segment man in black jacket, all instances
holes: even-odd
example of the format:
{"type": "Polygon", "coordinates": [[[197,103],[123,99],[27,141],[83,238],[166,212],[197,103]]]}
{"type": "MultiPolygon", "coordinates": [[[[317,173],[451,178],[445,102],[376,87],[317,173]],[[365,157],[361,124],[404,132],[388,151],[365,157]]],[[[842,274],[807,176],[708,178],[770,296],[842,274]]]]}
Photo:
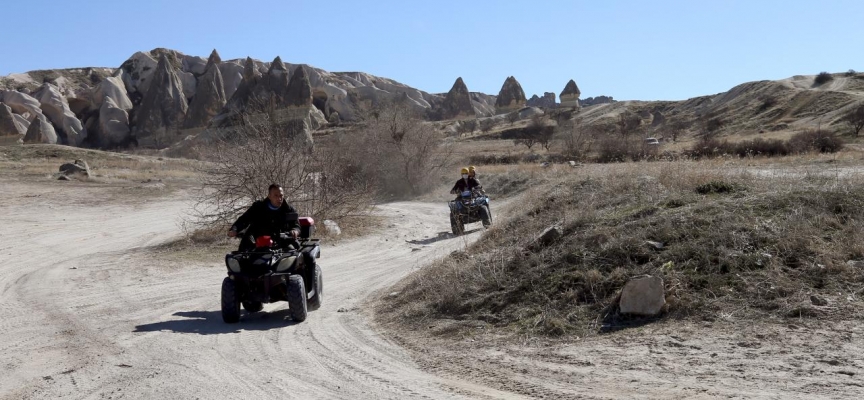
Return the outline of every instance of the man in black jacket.
{"type": "Polygon", "coordinates": [[[281,233],[286,233],[296,239],[300,231],[299,221],[295,218],[289,218],[289,214],[297,214],[297,210],[284,201],[284,195],[282,187],[277,184],[271,184],[268,189],[268,197],[253,203],[251,207],[238,218],[228,231],[228,237],[236,237],[238,233],[248,228],[245,235],[241,238],[240,250],[247,250],[255,247],[252,237],[256,238],[260,236],[271,236],[281,233]]]}
{"type": "Polygon", "coordinates": [[[468,190],[468,191],[472,190],[476,188],[482,188],[479,182],[474,178],[469,176],[469,168],[462,168],[461,171],[462,177],[458,180],[456,182],[450,193],[459,195],[462,192],[468,190]]]}

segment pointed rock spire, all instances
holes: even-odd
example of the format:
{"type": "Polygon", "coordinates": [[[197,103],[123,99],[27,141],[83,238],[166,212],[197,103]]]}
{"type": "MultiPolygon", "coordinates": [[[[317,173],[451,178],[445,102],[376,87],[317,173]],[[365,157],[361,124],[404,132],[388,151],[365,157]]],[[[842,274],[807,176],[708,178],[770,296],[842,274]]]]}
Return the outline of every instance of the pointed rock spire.
{"type": "Polygon", "coordinates": [[[207,63],[207,67],[205,67],[205,74],[206,72],[206,68],[207,68],[211,65],[215,64],[217,65],[222,62],[221,58],[219,54],[216,49],[213,49],[208,59],[207,63]]]}
{"type": "Polygon", "coordinates": [[[466,85],[461,77],[458,77],[450,90],[447,94],[441,106],[441,119],[451,119],[461,117],[472,117],[477,115],[471,102],[470,94],[466,85]]]}
{"type": "Polygon", "coordinates": [[[220,113],[227,101],[224,89],[224,84],[222,75],[218,65],[220,59],[218,54],[215,49],[211,54],[205,73],[198,80],[198,89],[190,104],[189,109],[184,124],[184,128],[193,128],[207,126],[211,119],[220,113]]]}
{"type": "Polygon", "coordinates": [[[251,57],[247,57],[244,64],[243,77],[244,81],[252,81],[257,75],[257,70],[254,61],[251,57]]]}
{"type": "Polygon", "coordinates": [[[288,89],[286,101],[286,105],[302,107],[312,105],[312,88],[307,74],[304,67],[301,65],[295,69],[288,85],[288,89]]]}
{"type": "Polygon", "coordinates": [[[164,52],[160,57],[149,88],[135,116],[135,131],[139,144],[146,146],[159,144],[165,142],[169,132],[182,126],[188,107],[184,94],[181,81],[164,52]]]}
{"type": "Polygon", "coordinates": [[[561,107],[579,107],[579,97],[581,93],[575,81],[572,79],[569,80],[564,89],[561,93],[559,97],[561,101],[561,107]]]}
{"type": "Polygon", "coordinates": [[[517,80],[513,76],[509,76],[505,81],[496,99],[496,107],[500,112],[504,112],[516,110],[525,106],[527,101],[523,89],[517,80]]]}
{"type": "Polygon", "coordinates": [[[287,69],[280,56],[276,56],[276,57],[271,64],[268,73],[272,73],[275,71],[280,71],[287,72],[287,69]]]}

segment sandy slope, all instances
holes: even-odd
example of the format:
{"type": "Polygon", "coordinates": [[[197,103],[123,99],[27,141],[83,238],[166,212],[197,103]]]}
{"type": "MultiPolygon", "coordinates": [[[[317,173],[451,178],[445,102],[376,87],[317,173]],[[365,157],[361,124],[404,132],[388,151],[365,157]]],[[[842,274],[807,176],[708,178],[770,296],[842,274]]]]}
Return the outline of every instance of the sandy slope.
{"type": "Polygon", "coordinates": [[[362,309],[366,295],[393,284],[412,270],[477,238],[477,233],[458,239],[442,233],[449,229],[443,204],[390,204],[380,208],[394,219],[387,232],[349,243],[324,247],[322,261],[325,277],[325,304],[302,324],[294,324],[288,316],[285,303],[264,306],[266,312],[244,317],[238,325],[223,324],[219,310],[219,290],[225,270],[219,261],[180,268],[162,265],[141,248],[163,241],[178,233],[178,217],[189,204],[179,198],[126,205],[115,203],[91,208],[85,204],[100,194],[82,183],[58,189],[58,184],[28,185],[4,180],[0,194],[0,311],[4,317],[0,321],[0,395],[4,398],[392,398],[515,397],[457,379],[440,378],[420,370],[407,353],[372,330],[362,309]]]}

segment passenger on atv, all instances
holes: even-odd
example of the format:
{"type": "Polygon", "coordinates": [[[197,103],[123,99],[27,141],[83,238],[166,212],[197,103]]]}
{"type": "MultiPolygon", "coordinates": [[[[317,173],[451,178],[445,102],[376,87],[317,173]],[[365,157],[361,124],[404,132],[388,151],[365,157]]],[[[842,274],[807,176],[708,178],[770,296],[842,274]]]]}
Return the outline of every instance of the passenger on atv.
{"type": "Polygon", "coordinates": [[[473,191],[476,189],[482,190],[482,187],[479,182],[474,178],[469,176],[469,168],[462,168],[461,171],[462,177],[454,185],[450,192],[452,194],[459,194],[465,191],[473,191]]]}

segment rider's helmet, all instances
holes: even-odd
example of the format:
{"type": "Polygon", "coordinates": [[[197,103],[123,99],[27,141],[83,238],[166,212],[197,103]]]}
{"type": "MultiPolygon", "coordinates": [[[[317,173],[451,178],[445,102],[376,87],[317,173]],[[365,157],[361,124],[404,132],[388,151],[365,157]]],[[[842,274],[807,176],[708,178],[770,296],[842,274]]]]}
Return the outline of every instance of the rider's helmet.
{"type": "Polygon", "coordinates": [[[476,175],[476,168],[475,166],[471,166],[468,168],[469,174],[470,175],[476,175]]]}
{"type": "Polygon", "coordinates": [[[467,168],[462,168],[461,170],[461,174],[464,175],[468,174],[469,173],[469,169],[467,168]]]}

